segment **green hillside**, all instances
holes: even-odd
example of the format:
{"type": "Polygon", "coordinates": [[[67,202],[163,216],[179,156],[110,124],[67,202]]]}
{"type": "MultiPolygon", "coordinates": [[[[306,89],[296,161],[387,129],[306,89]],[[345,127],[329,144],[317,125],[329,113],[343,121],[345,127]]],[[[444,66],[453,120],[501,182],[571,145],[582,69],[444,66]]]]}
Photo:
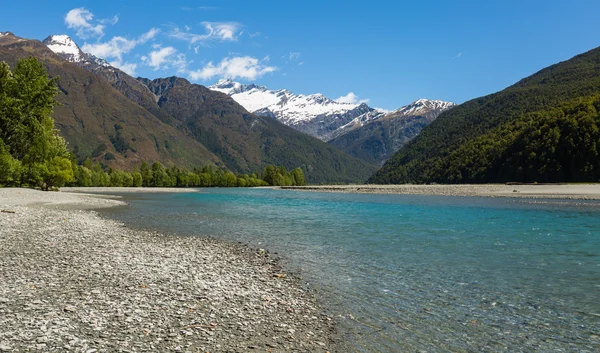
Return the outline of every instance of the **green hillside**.
{"type": "Polygon", "coordinates": [[[452,183],[465,181],[475,183],[504,182],[510,181],[527,182],[600,181],[600,160],[598,152],[600,148],[600,95],[584,99],[577,99],[560,107],[524,115],[514,121],[506,123],[462,145],[448,156],[449,166],[440,177],[440,181],[452,183]]]}
{"type": "MultiPolygon", "coordinates": [[[[373,183],[425,183],[430,182],[453,183],[517,181],[569,181],[589,180],[594,174],[574,172],[551,173],[546,170],[532,172],[534,160],[520,157],[506,156],[504,161],[493,159],[489,163],[480,164],[475,174],[469,161],[477,146],[506,131],[520,138],[522,142],[506,140],[495,154],[509,153],[521,155],[526,151],[518,149],[528,146],[550,158],[545,148],[559,150],[551,153],[553,159],[563,155],[569,144],[560,144],[561,137],[573,133],[562,121],[579,121],[572,109],[588,109],[579,105],[594,106],[594,97],[577,103],[578,99],[600,94],[600,47],[566,61],[546,68],[506,89],[497,93],[469,101],[441,114],[436,120],[421,131],[420,135],[396,153],[384,166],[368,180],[373,183]],[[541,128],[545,126],[556,128],[559,138],[544,147],[535,147],[526,141],[536,135],[518,123],[530,121],[541,128]],[[511,174],[501,171],[503,165],[529,172],[511,174]],[[565,119],[559,119],[560,110],[566,115],[565,119]],[[537,121],[543,118],[548,121],[537,121]]],[[[557,160],[544,160],[543,166],[562,164],[557,160]]],[[[490,159],[490,155],[478,159],[479,162],[490,159]]],[[[593,116],[593,111],[585,115],[593,116]]],[[[477,151],[478,155],[485,152],[477,151]]]]}

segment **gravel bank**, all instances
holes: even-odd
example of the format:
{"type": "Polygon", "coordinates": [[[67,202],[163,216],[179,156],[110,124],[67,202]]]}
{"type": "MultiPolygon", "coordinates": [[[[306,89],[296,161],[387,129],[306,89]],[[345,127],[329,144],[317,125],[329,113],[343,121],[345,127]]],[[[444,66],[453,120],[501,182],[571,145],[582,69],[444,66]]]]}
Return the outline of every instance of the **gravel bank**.
{"type": "Polygon", "coordinates": [[[111,193],[179,193],[198,192],[198,188],[180,188],[172,187],[174,188],[158,187],[63,187],[59,190],[62,192],[77,193],[104,193],[102,194],[111,193]]]}
{"type": "Polygon", "coordinates": [[[20,189],[0,189],[0,325],[0,352],[43,351],[112,352],[144,351],[149,352],[175,351],[188,352],[293,351],[318,352],[330,349],[331,320],[320,311],[311,295],[302,290],[295,279],[288,277],[267,253],[212,239],[174,236],[130,229],[117,222],[101,218],[93,211],[72,208],[107,207],[121,202],[95,197],[20,189]]]}
{"type": "Polygon", "coordinates": [[[366,193],[387,194],[411,194],[453,196],[509,197],[534,198],[574,199],[587,200],[600,200],[600,184],[546,184],[534,185],[530,184],[524,185],[486,184],[440,185],[409,185],[338,185],[305,186],[279,187],[282,189],[288,189],[309,191],[332,192],[366,193]]]}

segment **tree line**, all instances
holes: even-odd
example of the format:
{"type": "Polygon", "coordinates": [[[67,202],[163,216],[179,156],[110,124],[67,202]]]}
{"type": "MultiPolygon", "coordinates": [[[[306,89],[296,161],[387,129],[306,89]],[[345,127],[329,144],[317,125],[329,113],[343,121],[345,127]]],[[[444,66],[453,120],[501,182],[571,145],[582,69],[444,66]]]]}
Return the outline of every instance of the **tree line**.
{"type": "Polygon", "coordinates": [[[45,69],[34,56],[19,61],[12,72],[6,63],[0,61],[0,186],[35,187],[48,190],[63,186],[136,187],[241,187],[292,185],[305,185],[305,177],[300,167],[288,172],[285,167],[266,166],[262,172],[236,175],[228,170],[210,166],[197,167],[191,170],[175,166],[167,167],[157,161],[150,164],[144,161],[130,172],[104,167],[88,158],[79,166],[75,156],[68,150],[66,141],[57,133],[52,116],[54,107],[57,103],[55,97],[58,92],[57,78],[49,78],[45,69]]]}
{"type": "Polygon", "coordinates": [[[82,165],[73,164],[73,180],[67,183],[68,186],[91,187],[246,187],[269,186],[286,186],[305,185],[305,178],[301,169],[297,168],[289,172],[283,166],[279,167],[269,165],[265,167],[262,173],[242,174],[237,175],[228,170],[215,167],[210,165],[196,168],[192,170],[175,166],[168,168],[159,162],[148,163],[144,161],[130,172],[109,168],[105,171],[99,163],[86,159],[82,165]]]}

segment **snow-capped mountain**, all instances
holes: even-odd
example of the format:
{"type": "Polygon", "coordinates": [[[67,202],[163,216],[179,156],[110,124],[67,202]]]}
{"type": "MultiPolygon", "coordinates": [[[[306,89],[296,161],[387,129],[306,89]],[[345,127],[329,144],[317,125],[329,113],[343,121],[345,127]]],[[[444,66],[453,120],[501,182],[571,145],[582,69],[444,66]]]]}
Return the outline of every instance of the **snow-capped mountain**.
{"type": "Polygon", "coordinates": [[[365,121],[358,118],[339,128],[328,143],[354,156],[372,164],[381,165],[403,146],[420,133],[422,129],[432,122],[443,112],[455,106],[455,103],[435,100],[420,99],[372,121],[365,121]]]}
{"type": "Polygon", "coordinates": [[[270,90],[266,87],[253,84],[245,85],[228,79],[219,81],[208,88],[229,95],[247,110],[258,115],[274,117],[281,122],[298,130],[326,141],[332,138],[338,128],[358,118],[365,121],[369,121],[383,116],[387,111],[372,108],[363,103],[359,104],[344,103],[338,102],[318,93],[309,95],[295,94],[285,89],[277,90],[270,90]]]}
{"type": "Polygon", "coordinates": [[[332,136],[332,140],[343,135],[349,131],[356,129],[376,120],[380,120],[403,119],[409,117],[423,116],[433,120],[444,111],[453,107],[457,104],[439,100],[419,99],[419,100],[388,113],[382,116],[378,116],[374,119],[366,119],[361,116],[356,118],[337,129],[335,133],[332,136]]]}
{"type": "Polygon", "coordinates": [[[420,99],[410,104],[405,106],[404,106],[390,113],[389,115],[395,115],[412,116],[424,114],[434,110],[444,111],[456,105],[455,103],[437,100],[420,99]]]}
{"type": "Polygon", "coordinates": [[[52,35],[43,40],[44,44],[55,53],[70,62],[77,64],[81,66],[88,65],[108,67],[112,67],[106,60],[97,57],[91,54],[84,53],[74,41],[67,35],[52,35]]]}
{"type": "Polygon", "coordinates": [[[402,117],[426,115],[438,115],[443,111],[453,107],[454,103],[436,100],[420,99],[410,104],[391,112],[369,107],[366,103],[357,104],[337,102],[321,94],[295,94],[285,89],[273,90],[254,84],[242,84],[226,78],[209,87],[210,89],[224,93],[230,96],[249,111],[262,116],[270,116],[291,127],[325,141],[329,141],[366,124],[381,119],[396,119],[402,117]]]}

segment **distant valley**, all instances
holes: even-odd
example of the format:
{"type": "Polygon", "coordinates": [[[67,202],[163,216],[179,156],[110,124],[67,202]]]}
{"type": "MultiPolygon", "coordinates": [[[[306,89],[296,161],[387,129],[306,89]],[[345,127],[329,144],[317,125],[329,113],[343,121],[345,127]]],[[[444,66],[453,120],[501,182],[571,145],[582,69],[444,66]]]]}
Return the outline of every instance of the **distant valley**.
{"type": "Polygon", "coordinates": [[[325,141],[358,158],[375,165],[380,165],[407,142],[416,136],[420,130],[434,120],[440,113],[453,107],[455,103],[436,100],[421,99],[391,112],[370,107],[365,103],[358,104],[338,102],[318,93],[307,95],[293,93],[285,89],[271,90],[266,87],[253,84],[246,85],[229,79],[223,79],[208,88],[227,94],[249,111],[262,116],[272,117],[297,130],[325,141]]]}

